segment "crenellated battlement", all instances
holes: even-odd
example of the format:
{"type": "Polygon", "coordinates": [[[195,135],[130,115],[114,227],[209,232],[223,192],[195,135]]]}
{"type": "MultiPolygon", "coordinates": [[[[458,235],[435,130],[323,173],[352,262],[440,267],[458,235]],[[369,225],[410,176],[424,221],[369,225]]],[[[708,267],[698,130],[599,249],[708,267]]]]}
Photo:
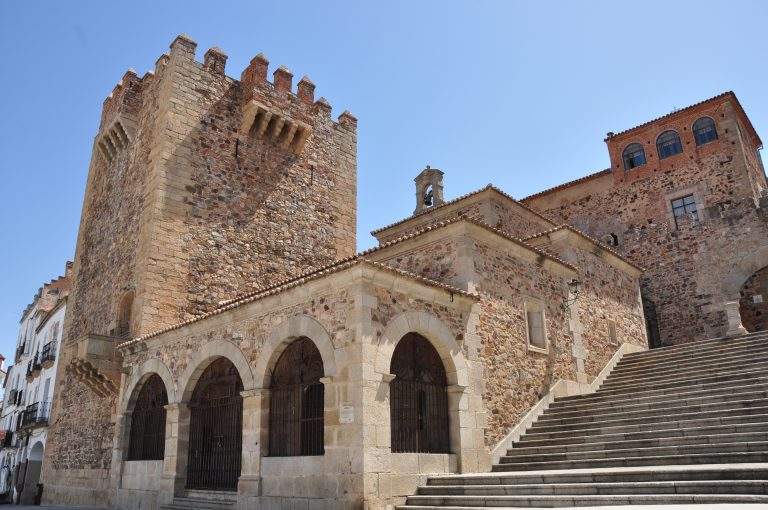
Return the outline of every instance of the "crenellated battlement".
{"type": "MultiPolygon", "coordinates": [[[[293,73],[283,64],[272,72],[272,81],[268,81],[269,60],[261,53],[257,54],[243,71],[239,80],[226,76],[227,55],[221,48],[211,47],[204,53],[202,63],[196,60],[197,43],[186,34],[180,34],[170,45],[170,53],[161,55],[156,61],[154,70],[146,72],[140,79],[134,70],[129,69],[104,101],[101,119],[99,150],[110,160],[115,153],[111,146],[129,142],[137,114],[141,105],[143,92],[151,81],[161,74],[166,67],[174,62],[190,61],[214,78],[227,80],[241,89],[243,109],[247,117],[258,111],[276,110],[265,104],[248,105],[255,98],[267,94],[276,100],[286,101],[288,105],[300,109],[306,115],[330,118],[332,114],[332,107],[325,98],[314,99],[316,86],[305,74],[294,87],[293,73]],[[117,117],[128,118],[127,122],[117,117]],[[129,136],[120,137],[124,133],[129,136]]],[[[286,131],[274,134],[281,140],[278,145],[300,149],[300,145],[291,145],[293,138],[288,134],[293,133],[301,140],[302,133],[307,134],[302,126],[307,126],[307,118],[288,119],[285,113],[281,117],[286,118],[286,131]]],[[[352,130],[356,130],[356,118],[346,110],[336,119],[336,123],[352,130]]],[[[283,107],[275,108],[284,111],[283,107]]],[[[256,103],[264,103],[263,99],[256,103]]]]}

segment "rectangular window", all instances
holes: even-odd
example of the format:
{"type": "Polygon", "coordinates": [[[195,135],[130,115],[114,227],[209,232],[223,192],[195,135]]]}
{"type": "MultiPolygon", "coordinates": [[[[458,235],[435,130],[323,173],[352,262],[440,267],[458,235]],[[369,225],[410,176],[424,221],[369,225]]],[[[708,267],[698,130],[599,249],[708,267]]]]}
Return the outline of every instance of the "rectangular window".
{"type": "Polygon", "coordinates": [[[611,345],[618,345],[618,340],[616,327],[616,323],[612,320],[608,320],[608,335],[609,341],[611,345]]]}
{"type": "Polygon", "coordinates": [[[526,303],[526,314],[528,341],[530,347],[542,350],[547,350],[547,341],[545,327],[544,311],[542,306],[537,304],[526,303]]]}
{"type": "Polygon", "coordinates": [[[679,218],[690,218],[691,221],[697,222],[699,219],[696,202],[694,196],[691,194],[671,201],[672,209],[675,220],[675,225],[678,226],[679,218]]]}

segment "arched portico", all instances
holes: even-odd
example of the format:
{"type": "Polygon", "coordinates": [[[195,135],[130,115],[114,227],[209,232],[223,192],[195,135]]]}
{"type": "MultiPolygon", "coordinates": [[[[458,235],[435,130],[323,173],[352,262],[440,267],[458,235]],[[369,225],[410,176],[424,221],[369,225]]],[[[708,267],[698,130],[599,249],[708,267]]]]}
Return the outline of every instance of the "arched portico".
{"type": "Polygon", "coordinates": [[[126,383],[120,410],[124,413],[132,408],[138,395],[138,391],[146,380],[151,376],[156,374],[161,378],[165,386],[169,403],[177,402],[177,391],[176,384],[170,371],[166,365],[158,358],[152,358],[147,360],[136,369],[132,371],[126,383]]]}
{"type": "Polygon", "coordinates": [[[178,380],[178,388],[180,389],[179,402],[188,402],[191,397],[200,376],[207,367],[218,358],[226,358],[235,366],[242,381],[244,391],[250,390],[256,387],[253,372],[245,356],[239,347],[232,342],[224,340],[214,340],[203,345],[201,349],[192,356],[186,368],[178,380]]]}
{"type": "MultiPolygon", "coordinates": [[[[457,455],[459,471],[473,465],[468,459],[477,457],[476,452],[469,452],[476,447],[472,442],[475,435],[474,424],[470,425],[470,418],[466,396],[469,384],[469,366],[462,348],[449,328],[438,318],[430,313],[419,311],[408,311],[397,316],[386,325],[383,333],[374,344],[375,350],[374,371],[381,378],[383,401],[377,401],[375,405],[380,406],[378,411],[391,424],[392,418],[390,406],[390,384],[395,378],[395,374],[390,373],[394,353],[398,345],[403,339],[416,334],[428,341],[437,353],[444,368],[447,385],[450,453],[457,455]],[[462,434],[462,428],[468,429],[462,434]]],[[[418,455],[406,453],[398,455],[418,455]]]]}
{"type": "Polygon", "coordinates": [[[433,315],[426,312],[416,311],[408,311],[397,316],[388,323],[376,346],[375,371],[379,374],[389,374],[392,356],[399,341],[409,333],[417,333],[427,339],[437,351],[445,367],[448,384],[452,386],[466,387],[468,383],[468,365],[461,347],[448,327],[439,319],[433,315]]]}
{"type": "Polygon", "coordinates": [[[259,357],[254,369],[257,388],[269,388],[270,379],[270,373],[282,353],[291,342],[299,338],[305,337],[310,339],[315,344],[322,358],[325,377],[334,377],[337,372],[336,353],[329,334],[320,322],[308,315],[296,315],[283,321],[272,331],[262,347],[259,357]]]}

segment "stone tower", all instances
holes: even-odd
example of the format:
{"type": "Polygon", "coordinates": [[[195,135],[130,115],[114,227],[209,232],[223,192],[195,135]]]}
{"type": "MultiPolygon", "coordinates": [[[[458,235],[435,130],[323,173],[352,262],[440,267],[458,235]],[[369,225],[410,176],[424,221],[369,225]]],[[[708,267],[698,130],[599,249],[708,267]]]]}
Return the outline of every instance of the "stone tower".
{"type": "Polygon", "coordinates": [[[195,61],[195,41],[180,35],[158,60],[154,71],[140,78],[129,70],[105,101],[91,160],[75,255],[73,285],[67,314],[44,470],[45,502],[108,505],[116,401],[124,378],[114,346],[121,339],[141,335],[206,312],[223,300],[355,253],[356,212],[356,119],[346,111],[333,121],[328,101],[314,99],[314,84],[305,76],[293,90],[291,71],[280,66],[267,81],[268,62],[262,54],[255,57],[237,81],[225,75],[226,55],[216,48],[208,49],[202,63],[195,61]]]}

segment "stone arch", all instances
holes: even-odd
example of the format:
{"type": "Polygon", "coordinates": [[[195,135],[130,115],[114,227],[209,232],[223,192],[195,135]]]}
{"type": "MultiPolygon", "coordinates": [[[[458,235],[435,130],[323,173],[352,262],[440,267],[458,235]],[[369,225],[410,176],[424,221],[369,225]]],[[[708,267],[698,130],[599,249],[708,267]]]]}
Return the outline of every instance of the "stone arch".
{"type": "Polygon", "coordinates": [[[263,346],[254,370],[256,386],[258,388],[268,388],[270,383],[269,378],[270,371],[274,366],[284,350],[293,340],[303,337],[309,338],[315,345],[319,351],[322,358],[325,377],[333,377],[337,372],[337,367],[335,350],[329,334],[320,322],[308,315],[296,315],[285,320],[272,330],[263,346]]]}
{"type": "Polygon", "coordinates": [[[155,374],[159,376],[164,383],[169,403],[173,403],[177,402],[177,389],[176,384],[170,371],[166,365],[158,358],[151,358],[142,363],[136,370],[132,371],[131,375],[126,384],[121,410],[123,413],[132,408],[138,395],[139,391],[146,380],[151,376],[155,374]]]}
{"type": "Polygon", "coordinates": [[[461,347],[450,330],[440,319],[429,313],[420,311],[409,311],[400,314],[387,324],[376,348],[375,371],[380,374],[389,374],[391,361],[396,345],[408,333],[418,333],[429,341],[437,351],[444,365],[449,385],[467,387],[469,378],[467,362],[461,347]]]}
{"type": "Polygon", "coordinates": [[[44,450],[44,446],[41,441],[37,441],[31,449],[27,460],[34,461],[42,461],[43,457],[44,450]]]}
{"type": "Polygon", "coordinates": [[[251,368],[245,356],[239,347],[230,341],[222,340],[216,340],[205,344],[192,356],[185,370],[178,380],[178,388],[182,389],[179,396],[181,402],[188,402],[191,397],[200,376],[207,367],[216,359],[222,357],[227,358],[237,369],[242,382],[244,392],[255,388],[255,382],[251,368]]]}
{"type": "Polygon", "coordinates": [[[755,273],[768,265],[768,246],[763,246],[752,252],[748,255],[738,260],[733,261],[728,272],[723,280],[721,289],[726,301],[732,300],[738,301],[740,297],[740,290],[744,283],[755,273]]]}

